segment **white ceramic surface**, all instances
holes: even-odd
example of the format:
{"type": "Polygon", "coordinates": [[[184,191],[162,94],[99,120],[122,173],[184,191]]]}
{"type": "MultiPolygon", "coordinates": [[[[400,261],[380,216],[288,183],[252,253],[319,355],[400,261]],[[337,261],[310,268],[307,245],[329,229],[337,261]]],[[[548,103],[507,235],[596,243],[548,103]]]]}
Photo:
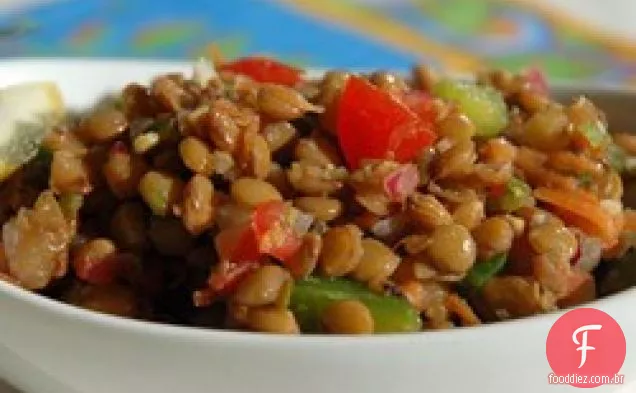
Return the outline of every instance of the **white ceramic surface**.
{"type": "MultiPolygon", "coordinates": [[[[211,392],[230,393],[344,392],[349,393],[452,392],[525,393],[574,391],[571,387],[547,385],[550,369],[545,356],[545,341],[548,331],[558,314],[476,328],[418,334],[356,338],[329,336],[289,337],[172,327],[98,315],[37,296],[0,281],[0,376],[27,393],[187,393],[211,392]]],[[[70,106],[86,107],[100,95],[131,81],[147,81],[154,73],[168,71],[189,71],[189,65],[180,63],[66,60],[61,61],[14,60],[0,63],[0,86],[30,80],[52,79],[59,83],[70,106]]],[[[628,345],[627,357],[622,371],[629,383],[636,381],[636,289],[599,301],[593,304],[615,317],[625,331],[628,345]]],[[[605,386],[594,390],[598,392],[628,392],[634,390],[625,386],[605,386]]]]}

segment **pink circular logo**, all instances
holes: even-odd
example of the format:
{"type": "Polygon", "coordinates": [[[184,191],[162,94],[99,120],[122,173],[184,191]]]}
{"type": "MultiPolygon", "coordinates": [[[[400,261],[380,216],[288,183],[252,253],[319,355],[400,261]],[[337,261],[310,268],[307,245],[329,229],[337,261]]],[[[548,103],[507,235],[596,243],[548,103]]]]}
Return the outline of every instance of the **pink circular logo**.
{"type": "Polygon", "coordinates": [[[593,308],[580,308],[569,311],[558,319],[550,330],[546,343],[546,353],[548,361],[554,373],[549,378],[563,382],[575,387],[590,388],[613,382],[620,370],[626,357],[626,339],[620,326],[611,316],[604,312],[593,308]]]}

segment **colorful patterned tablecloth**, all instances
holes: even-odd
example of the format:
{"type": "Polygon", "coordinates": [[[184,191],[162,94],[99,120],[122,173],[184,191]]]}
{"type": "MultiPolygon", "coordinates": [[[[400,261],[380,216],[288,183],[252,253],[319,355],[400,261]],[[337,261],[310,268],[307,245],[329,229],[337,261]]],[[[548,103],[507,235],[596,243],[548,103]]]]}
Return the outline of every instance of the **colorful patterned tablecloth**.
{"type": "Polygon", "coordinates": [[[0,16],[0,57],[28,56],[136,57],[190,59],[203,53],[214,42],[228,58],[254,53],[271,54],[304,66],[326,67],[387,68],[404,69],[419,61],[461,72],[489,65],[500,66],[516,70],[529,64],[542,66],[553,78],[582,79],[600,82],[636,84],[636,43],[607,38],[567,16],[534,4],[531,0],[384,0],[183,0],[67,0],[28,8],[23,12],[0,16]]]}

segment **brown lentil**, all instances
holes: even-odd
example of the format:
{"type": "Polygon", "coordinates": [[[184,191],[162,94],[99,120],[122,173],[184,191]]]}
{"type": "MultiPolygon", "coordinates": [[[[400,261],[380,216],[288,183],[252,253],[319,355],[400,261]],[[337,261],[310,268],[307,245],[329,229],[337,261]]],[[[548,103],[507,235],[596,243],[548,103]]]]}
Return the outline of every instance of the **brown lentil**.
{"type": "Polygon", "coordinates": [[[328,332],[336,334],[371,334],[374,330],[374,320],[369,310],[362,302],[355,300],[339,300],[332,303],[323,311],[321,319],[323,325],[328,332]]]}
{"type": "Polygon", "coordinates": [[[276,265],[267,264],[260,267],[240,282],[234,294],[233,300],[239,304],[251,307],[268,305],[274,303],[278,298],[284,284],[292,278],[288,271],[276,265]]]}
{"type": "Polygon", "coordinates": [[[231,195],[233,200],[238,203],[247,207],[255,207],[263,202],[272,201],[279,201],[283,199],[281,195],[275,187],[265,181],[253,178],[243,177],[234,181],[231,186],[231,195]]]}
{"type": "Polygon", "coordinates": [[[194,175],[186,185],[183,194],[183,199],[182,218],[184,226],[191,234],[198,235],[210,228],[213,222],[214,214],[214,187],[211,181],[207,178],[201,175],[194,175]]]}
{"type": "Polygon", "coordinates": [[[318,262],[322,273],[327,276],[343,276],[355,270],[359,263],[363,254],[362,241],[362,233],[358,227],[354,225],[348,224],[347,225],[331,228],[324,234],[322,252],[318,262]]]}
{"type": "Polygon", "coordinates": [[[464,140],[470,140],[475,134],[476,128],[470,119],[465,115],[457,111],[451,111],[448,115],[441,119],[438,124],[439,135],[448,139],[456,142],[464,140]]]}
{"type": "Polygon", "coordinates": [[[394,272],[400,262],[400,258],[388,247],[383,243],[377,240],[370,238],[366,238],[361,241],[363,253],[359,263],[351,275],[358,281],[373,283],[383,283],[394,272]]]}
{"type": "Polygon", "coordinates": [[[274,123],[270,123],[265,126],[262,132],[263,136],[265,139],[271,152],[276,152],[292,142],[297,137],[297,130],[290,122],[275,122],[274,123]]]}
{"type": "Polygon", "coordinates": [[[300,117],[307,112],[322,112],[321,108],[313,105],[306,100],[303,96],[294,89],[280,85],[265,83],[259,89],[257,97],[257,105],[260,112],[269,117],[276,120],[292,120],[300,117]]]}
{"type": "Polygon", "coordinates": [[[125,132],[128,126],[128,122],[125,116],[121,111],[114,109],[102,109],[92,114],[83,121],[80,129],[81,131],[79,135],[88,142],[95,143],[102,143],[116,138],[125,132]]]}
{"type": "Polygon", "coordinates": [[[50,178],[50,188],[59,193],[67,192],[74,193],[88,193],[91,187],[88,170],[82,159],[67,151],[56,151],[53,155],[50,178]]]}
{"type": "Polygon", "coordinates": [[[410,196],[408,205],[410,213],[415,221],[424,229],[432,229],[441,225],[448,225],[453,223],[453,218],[444,205],[432,195],[416,193],[410,196]]]}
{"type": "Polygon", "coordinates": [[[300,333],[299,327],[291,311],[273,306],[265,306],[267,307],[250,308],[247,314],[247,323],[250,328],[259,332],[281,334],[296,334],[300,333]]]}
{"type": "Polygon", "coordinates": [[[301,245],[297,253],[292,258],[290,264],[292,267],[291,272],[294,278],[304,278],[310,275],[316,267],[322,250],[323,241],[321,236],[315,233],[309,232],[304,237],[301,245]]]}
{"type": "Polygon", "coordinates": [[[431,261],[438,270],[451,273],[464,273],[473,265],[476,259],[477,249],[474,241],[470,233],[465,227],[455,224],[438,226],[431,234],[430,244],[426,251],[431,261]]]}
{"type": "Polygon", "coordinates": [[[237,148],[241,132],[239,127],[232,116],[232,112],[236,112],[236,107],[228,101],[222,100],[217,100],[212,105],[208,114],[207,122],[208,136],[217,148],[225,151],[232,152],[237,148]]]}
{"type": "Polygon", "coordinates": [[[455,223],[462,225],[469,230],[473,230],[483,220],[485,216],[484,203],[480,200],[473,200],[471,201],[467,201],[458,205],[453,212],[453,219],[455,223]]]}
{"type": "Polygon", "coordinates": [[[342,202],[335,198],[319,197],[301,197],[294,200],[294,205],[301,210],[310,214],[317,219],[328,222],[333,220],[340,216],[343,210],[342,202]]]}
{"type": "Polygon", "coordinates": [[[195,137],[186,137],[179,143],[179,154],[185,166],[193,172],[205,176],[211,176],[214,172],[214,164],[211,150],[205,142],[195,137]]]}
{"type": "Polygon", "coordinates": [[[495,216],[486,219],[482,222],[473,230],[472,234],[477,246],[479,260],[487,260],[499,254],[507,252],[511,247],[514,235],[513,230],[509,222],[505,217],[499,216],[495,216]]]}
{"type": "Polygon", "coordinates": [[[292,163],[290,168],[287,172],[288,179],[293,188],[297,191],[305,195],[328,195],[334,193],[343,187],[343,182],[346,177],[346,171],[342,168],[333,168],[329,167],[325,168],[302,161],[292,163]]]}
{"type": "Polygon", "coordinates": [[[296,160],[300,161],[302,160],[310,164],[322,166],[334,165],[334,162],[326,152],[321,149],[321,148],[314,139],[306,138],[301,138],[296,145],[294,155],[296,160]]]}
{"type": "Polygon", "coordinates": [[[110,151],[106,162],[102,170],[107,183],[114,195],[121,199],[131,197],[138,193],[138,185],[141,179],[144,175],[148,167],[142,157],[131,155],[129,151],[125,148],[113,147],[110,151]]]}
{"type": "Polygon", "coordinates": [[[133,318],[138,316],[139,306],[134,292],[128,288],[120,285],[99,286],[87,285],[72,290],[66,297],[68,302],[83,308],[98,312],[124,317],[128,317],[133,318]]]}
{"type": "Polygon", "coordinates": [[[159,172],[151,171],[145,174],[141,179],[139,183],[139,193],[143,199],[156,216],[165,216],[171,213],[173,208],[182,199],[183,184],[179,179],[173,176],[159,172]]]}

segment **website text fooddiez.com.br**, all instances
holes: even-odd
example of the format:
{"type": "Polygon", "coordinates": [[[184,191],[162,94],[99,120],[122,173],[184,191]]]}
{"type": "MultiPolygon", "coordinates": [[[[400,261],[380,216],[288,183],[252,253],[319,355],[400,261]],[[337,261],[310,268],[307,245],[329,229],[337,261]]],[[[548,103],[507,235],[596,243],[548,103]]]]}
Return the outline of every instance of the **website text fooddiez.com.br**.
{"type": "Polygon", "coordinates": [[[557,375],[551,372],[548,376],[548,384],[572,384],[585,385],[587,384],[595,386],[599,384],[619,385],[624,383],[624,374],[615,374],[614,376],[600,375],[580,375],[575,373],[566,375],[557,375]]]}

